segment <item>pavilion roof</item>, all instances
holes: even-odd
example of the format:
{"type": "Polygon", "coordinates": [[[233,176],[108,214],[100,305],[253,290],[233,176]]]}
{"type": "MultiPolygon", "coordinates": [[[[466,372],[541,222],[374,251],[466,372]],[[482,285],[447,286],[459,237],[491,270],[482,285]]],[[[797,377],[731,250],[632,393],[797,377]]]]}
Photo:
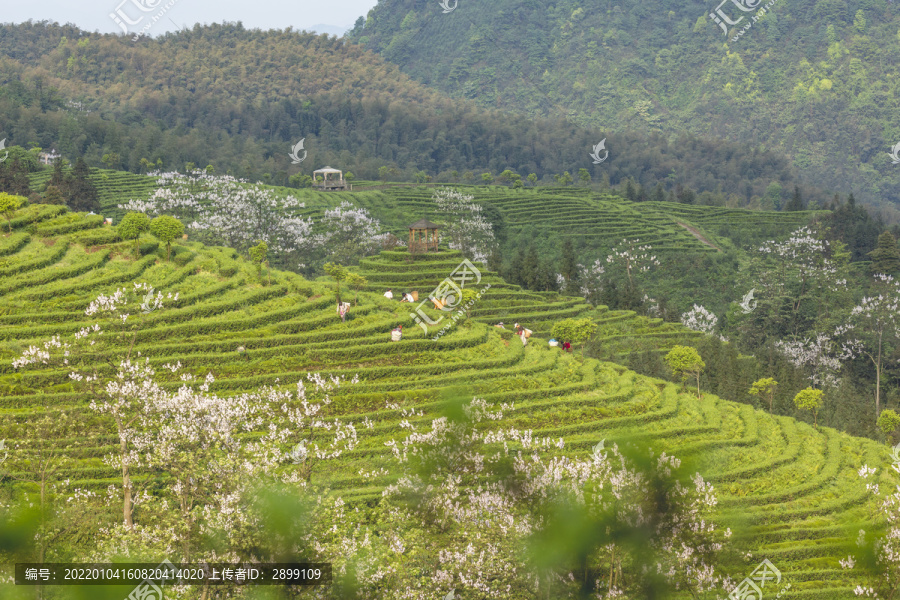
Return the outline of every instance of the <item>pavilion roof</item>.
{"type": "Polygon", "coordinates": [[[424,218],[410,225],[409,229],[439,229],[441,226],[431,222],[424,218]]]}

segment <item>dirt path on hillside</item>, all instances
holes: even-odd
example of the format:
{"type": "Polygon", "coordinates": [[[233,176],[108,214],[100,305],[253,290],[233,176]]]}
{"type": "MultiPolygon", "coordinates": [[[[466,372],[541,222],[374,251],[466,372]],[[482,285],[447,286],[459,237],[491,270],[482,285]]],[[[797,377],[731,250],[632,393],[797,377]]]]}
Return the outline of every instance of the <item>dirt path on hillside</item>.
{"type": "Polygon", "coordinates": [[[717,250],[717,251],[721,252],[722,250],[713,244],[702,235],[696,228],[680,222],[676,223],[688,231],[697,239],[702,243],[717,250]]]}

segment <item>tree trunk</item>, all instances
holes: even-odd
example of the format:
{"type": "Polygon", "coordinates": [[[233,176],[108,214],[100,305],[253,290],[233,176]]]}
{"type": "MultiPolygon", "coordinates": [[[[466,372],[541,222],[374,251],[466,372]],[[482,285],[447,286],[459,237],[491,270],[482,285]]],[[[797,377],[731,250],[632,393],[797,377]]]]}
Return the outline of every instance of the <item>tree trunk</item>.
{"type": "Polygon", "coordinates": [[[186,529],[182,546],[183,562],[188,563],[190,562],[190,536],[192,528],[192,522],[190,513],[191,507],[191,503],[189,499],[186,495],[182,494],[180,500],[182,516],[186,529]]]}
{"type": "Polygon", "coordinates": [[[878,352],[876,365],[876,420],[880,413],[880,384],[882,353],[882,343],[883,329],[879,334],[878,352]]]}
{"type": "MultiPolygon", "coordinates": [[[[47,475],[45,471],[41,471],[40,493],[41,501],[41,534],[39,547],[38,562],[43,564],[45,557],[46,539],[45,510],[45,502],[47,482],[47,475]]],[[[42,591],[41,594],[43,596],[42,591]]]]}
{"type": "Polygon", "coordinates": [[[123,509],[123,514],[126,527],[129,531],[133,531],[134,527],[132,513],[132,492],[130,478],[127,465],[123,464],[123,509]]]}
{"type": "Polygon", "coordinates": [[[130,478],[129,469],[126,460],[126,454],[127,448],[122,425],[121,419],[118,415],[116,418],[119,434],[120,444],[120,457],[122,461],[123,495],[123,517],[127,531],[133,531],[134,527],[132,515],[132,488],[130,478]]]}

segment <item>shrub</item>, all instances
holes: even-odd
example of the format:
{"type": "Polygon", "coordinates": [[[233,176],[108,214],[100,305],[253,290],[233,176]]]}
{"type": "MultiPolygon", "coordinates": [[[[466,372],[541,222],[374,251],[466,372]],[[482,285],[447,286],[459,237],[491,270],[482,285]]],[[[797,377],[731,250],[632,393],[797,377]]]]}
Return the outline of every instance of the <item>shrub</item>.
{"type": "Polygon", "coordinates": [[[570,319],[560,321],[553,325],[552,332],[553,336],[561,341],[567,341],[582,345],[582,355],[584,351],[584,345],[593,337],[597,330],[597,325],[591,318],[577,319],[570,319]]]}
{"type": "Polygon", "coordinates": [[[0,192],[0,213],[7,219],[9,231],[10,234],[12,231],[11,217],[13,212],[23,206],[27,199],[21,196],[14,195],[4,192],[0,192]]]}
{"type": "Polygon", "coordinates": [[[676,375],[680,375],[684,386],[689,375],[696,379],[698,396],[700,399],[700,376],[706,365],[699,353],[693,347],[676,345],[672,349],[666,356],[664,360],[669,367],[676,375]]]}
{"type": "Polygon", "coordinates": [[[167,252],[167,262],[170,258],[171,254],[171,245],[172,241],[183,234],[184,226],[182,222],[175,218],[167,215],[163,215],[153,219],[150,223],[150,232],[162,242],[166,244],[167,252]]]}
{"type": "Polygon", "coordinates": [[[815,426],[817,429],[817,414],[823,403],[823,391],[810,388],[806,388],[798,393],[794,399],[794,404],[801,410],[809,410],[813,412],[815,426]]]}
{"type": "Polygon", "coordinates": [[[763,378],[754,382],[748,392],[751,395],[768,397],[770,412],[772,411],[774,394],[779,382],[772,378],[763,378]]]}
{"type": "Polygon", "coordinates": [[[119,235],[125,240],[134,240],[134,257],[138,259],[139,253],[139,238],[142,233],[149,231],[150,227],[150,219],[145,213],[129,212],[122,220],[118,226],[119,235]]]}
{"type": "Polygon", "coordinates": [[[900,416],[893,409],[887,409],[882,411],[877,420],[877,426],[887,438],[890,444],[895,443],[895,433],[900,423],[900,416]]]}

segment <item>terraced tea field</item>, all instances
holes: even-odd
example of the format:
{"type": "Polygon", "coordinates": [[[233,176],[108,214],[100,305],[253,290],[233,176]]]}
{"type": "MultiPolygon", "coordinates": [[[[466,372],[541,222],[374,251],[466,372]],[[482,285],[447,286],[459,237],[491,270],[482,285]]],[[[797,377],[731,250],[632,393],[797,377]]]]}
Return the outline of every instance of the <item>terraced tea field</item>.
{"type": "MultiPolygon", "coordinates": [[[[510,330],[516,321],[530,329],[539,337],[550,338],[553,323],[568,318],[591,318],[598,323],[598,334],[611,355],[624,355],[633,347],[636,340],[649,341],[655,348],[666,349],[677,343],[688,343],[691,338],[702,334],[684,328],[680,325],[638,315],[632,311],[610,311],[606,306],[592,307],[582,298],[565,296],[552,292],[534,292],[506,282],[496,273],[479,264],[480,283],[469,283],[476,290],[491,286],[468,313],[473,321],[490,325],[502,323],[510,330]]],[[[459,251],[444,250],[440,252],[414,256],[405,251],[383,251],[376,257],[362,260],[357,271],[368,280],[368,290],[382,293],[387,289],[392,289],[398,299],[406,291],[418,291],[420,303],[447,277],[458,267],[464,257],[459,251]]],[[[411,313],[418,304],[408,305],[411,313]]],[[[441,313],[433,313],[433,318],[438,319],[441,313]]]]}
{"type": "MultiPolygon", "coordinates": [[[[769,237],[783,236],[814,218],[816,211],[788,212],[768,212],[677,204],[666,202],[630,202],[614,194],[594,192],[586,188],[552,188],[542,187],[516,190],[497,186],[449,186],[460,188],[480,203],[494,205],[500,212],[508,229],[515,230],[530,227],[550,230],[595,247],[612,247],[623,239],[636,239],[653,246],[655,252],[715,252],[717,244],[728,244],[727,240],[717,239],[718,235],[728,236],[732,229],[760,232],[769,237]],[[702,240],[683,226],[688,225],[699,230],[702,240]],[[724,231],[725,224],[732,228],[724,231]]],[[[394,187],[355,198],[350,194],[347,198],[365,208],[389,226],[394,234],[403,238],[406,234],[405,226],[427,214],[434,220],[436,207],[432,200],[433,188],[423,186],[415,188],[394,187]]]]}
{"type": "MultiPolygon", "coordinates": [[[[72,410],[82,434],[66,441],[72,459],[57,477],[71,486],[102,491],[119,480],[116,471],[102,462],[117,440],[111,425],[88,409],[89,395],[75,390],[64,368],[16,372],[10,362],[29,346],[60,332],[74,332],[93,322],[83,310],[95,296],[141,280],[164,292],[180,292],[177,303],[147,316],[133,346],[156,367],[177,361],[194,372],[215,374],[214,392],[229,395],[267,385],[292,386],[307,372],[358,374],[361,383],[342,387],[334,397],[331,416],[357,423],[369,418],[373,428],[359,428],[360,444],[326,473],[316,473],[351,503],[377,500],[385,480],[360,476],[383,465],[388,453],[385,442],[400,435],[401,412],[387,404],[426,411],[420,422],[435,416],[442,389],[461,386],[493,403],[514,402],[507,423],[542,435],[565,438],[565,453],[586,454],[598,441],[648,440],[654,449],[693,459],[718,492],[723,517],[741,518],[745,525],[732,542],[744,552],[751,552],[746,573],[733,574],[739,580],[765,557],[774,562],[791,588],[788,599],[849,599],[859,576],[841,570],[837,560],[847,554],[842,545],[853,537],[843,526],[870,516],[867,490],[855,472],[865,463],[878,468],[881,487],[893,487],[887,448],[874,442],[823,429],[705,394],[702,401],[673,384],[640,376],[621,366],[566,354],[535,337],[526,348],[511,333],[490,326],[496,321],[520,321],[545,334],[555,319],[588,315],[602,323],[601,335],[612,345],[623,339],[658,336],[662,346],[694,335],[674,327],[550,294],[525,292],[484,269],[482,284],[492,284],[468,322],[456,326],[435,342],[411,322],[408,305],[382,298],[383,287],[418,287],[423,297],[460,262],[458,253],[446,252],[413,261],[403,252],[388,252],[363,262],[359,270],[371,280],[345,324],[335,315],[333,286],[287,273],[274,273],[271,285],[261,285],[254,268],[229,249],[179,244],[172,263],[162,261],[157,243],[143,239],[141,258],[132,260],[128,245],[115,242],[115,233],[96,218],[62,214],[57,207],[32,206],[16,213],[13,233],[0,238],[0,438],[14,444],[21,423],[37,414],[72,410]],[[402,323],[405,339],[391,343],[389,330],[402,323]]],[[[166,386],[180,385],[173,375],[166,386]]]]}
{"type": "MultiPolygon", "coordinates": [[[[752,230],[767,238],[783,236],[814,219],[817,211],[771,212],[678,204],[667,202],[630,202],[613,193],[597,193],[587,188],[565,187],[538,187],[518,190],[501,186],[470,186],[453,184],[446,186],[463,190],[479,203],[492,205],[499,210],[507,227],[513,232],[527,226],[554,231],[598,248],[609,248],[625,238],[636,239],[653,246],[657,253],[693,251],[714,252],[728,241],[729,236],[752,230]]],[[[293,195],[305,206],[294,212],[318,222],[325,211],[347,201],[366,209],[383,223],[384,227],[402,239],[406,238],[408,225],[426,215],[435,215],[436,206],[432,200],[434,189],[444,184],[414,186],[387,185],[364,191],[329,193],[307,189],[275,188],[277,195],[293,195]]],[[[146,199],[157,186],[155,177],[102,169],[91,169],[91,179],[98,188],[102,214],[118,221],[123,212],[116,206],[132,199],[146,199]]],[[[50,168],[30,175],[32,189],[40,191],[52,173],[50,168]]]]}
{"type": "MultiPolygon", "coordinates": [[[[131,199],[146,199],[157,187],[157,178],[127,172],[95,168],[91,170],[90,179],[97,188],[102,214],[108,217],[113,217],[117,222],[122,213],[116,206],[131,199]]],[[[53,173],[52,168],[48,168],[29,175],[32,190],[40,192],[53,173]]]]}

